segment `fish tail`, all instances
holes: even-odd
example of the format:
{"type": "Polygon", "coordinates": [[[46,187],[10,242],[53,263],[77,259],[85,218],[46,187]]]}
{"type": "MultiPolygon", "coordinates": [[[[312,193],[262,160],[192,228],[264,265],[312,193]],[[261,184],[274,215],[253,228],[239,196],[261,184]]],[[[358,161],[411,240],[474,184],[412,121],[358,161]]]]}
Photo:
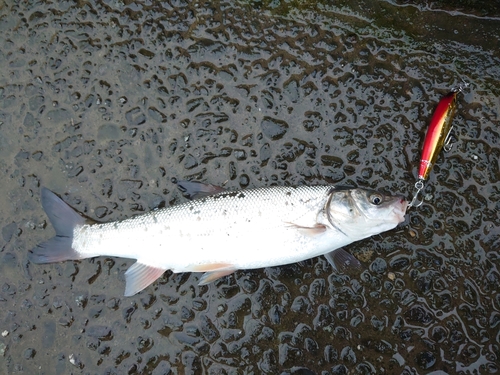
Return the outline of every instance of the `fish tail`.
{"type": "Polygon", "coordinates": [[[48,263],[80,259],[85,258],[72,248],[74,228],[85,224],[87,220],[80,215],[55,194],[46,188],[42,188],[41,193],[41,203],[46,213],[56,232],[56,235],[47,241],[38,245],[28,253],[29,260],[34,263],[48,263]]]}

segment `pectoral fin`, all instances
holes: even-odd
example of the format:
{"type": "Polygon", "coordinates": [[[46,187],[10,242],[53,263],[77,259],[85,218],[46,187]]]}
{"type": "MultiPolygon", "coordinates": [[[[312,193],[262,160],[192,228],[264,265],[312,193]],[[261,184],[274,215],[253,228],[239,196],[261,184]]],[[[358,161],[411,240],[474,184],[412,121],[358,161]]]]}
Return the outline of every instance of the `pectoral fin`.
{"type": "Polygon", "coordinates": [[[362,268],[362,266],[358,259],[353,256],[353,255],[342,249],[336,249],[324,255],[327,260],[335,271],[345,271],[349,269],[358,269],[362,268]]]}
{"type": "Polygon", "coordinates": [[[291,228],[295,228],[296,229],[302,234],[306,236],[314,237],[315,236],[324,233],[327,229],[325,225],[321,224],[317,224],[311,227],[307,227],[298,225],[292,223],[288,223],[291,228]]]}
{"type": "Polygon", "coordinates": [[[125,273],[126,283],[125,296],[131,296],[139,292],[148,286],[161,276],[166,270],[166,269],[150,266],[139,262],[135,262],[125,273]]]}

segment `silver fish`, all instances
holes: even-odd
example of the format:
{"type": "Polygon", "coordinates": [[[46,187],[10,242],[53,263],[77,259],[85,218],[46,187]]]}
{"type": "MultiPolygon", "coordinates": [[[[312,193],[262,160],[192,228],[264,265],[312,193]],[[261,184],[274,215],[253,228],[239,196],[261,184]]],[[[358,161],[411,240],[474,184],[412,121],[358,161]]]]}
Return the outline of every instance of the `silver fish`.
{"type": "Polygon", "coordinates": [[[132,296],[147,287],[169,269],[175,272],[204,272],[198,283],[206,284],[240,269],[250,269],[289,264],[325,254],[334,268],[337,264],[358,266],[359,262],[350,253],[338,248],[393,228],[403,221],[408,202],[400,196],[388,196],[374,191],[362,189],[340,189],[330,186],[268,187],[235,191],[227,191],[216,186],[184,181],[179,184],[192,195],[202,195],[199,199],[133,217],[125,220],[106,223],[94,223],[83,217],[48,189],[42,188],[41,195],[42,205],[56,232],[53,238],[35,247],[28,255],[32,263],[47,263],[104,256],[138,259],[125,273],[126,283],[125,296],[132,296]]]}

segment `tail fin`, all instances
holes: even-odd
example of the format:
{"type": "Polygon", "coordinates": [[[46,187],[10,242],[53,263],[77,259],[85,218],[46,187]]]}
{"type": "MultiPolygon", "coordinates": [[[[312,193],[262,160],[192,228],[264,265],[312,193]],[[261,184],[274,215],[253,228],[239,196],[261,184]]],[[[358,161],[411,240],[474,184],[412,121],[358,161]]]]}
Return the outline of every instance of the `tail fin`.
{"type": "Polygon", "coordinates": [[[82,256],[72,248],[73,236],[73,231],[75,227],[81,226],[86,223],[86,219],[81,216],[55,194],[46,188],[42,188],[41,193],[41,199],[42,205],[46,213],[56,232],[56,236],[45,242],[40,244],[28,253],[29,260],[34,263],[49,263],[69,260],[82,259],[82,256]]]}

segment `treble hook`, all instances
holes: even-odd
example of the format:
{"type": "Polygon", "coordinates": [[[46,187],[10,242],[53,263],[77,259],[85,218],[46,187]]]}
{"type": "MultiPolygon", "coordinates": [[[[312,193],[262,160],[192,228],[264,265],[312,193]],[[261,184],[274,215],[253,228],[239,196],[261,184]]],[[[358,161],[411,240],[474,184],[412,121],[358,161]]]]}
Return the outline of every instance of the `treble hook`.
{"type": "Polygon", "coordinates": [[[418,196],[423,188],[424,188],[424,184],[422,179],[419,179],[415,184],[414,186],[416,190],[412,200],[411,201],[407,207],[408,210],[411,207],[418,207],[422,205],[423,204],[423,200],[419,200],[418,197],[418,196]]]}
{"type": "Polygon", "coordinates": [[[451,150],[453,146],[452,139],[452,133],[454,126],[452,125],[446,137],[444,142],[443,149],[446,152],[452,151],[451,150]]]}
{"type": "Polygon", "coordinates": [[[460,83],[455,87],[452,90],[452,91],[457,92],[463,92],[464,90],[465,89],[469,87],[470,83],[466,82],[462,77],[462,83],[460,83]]]}

